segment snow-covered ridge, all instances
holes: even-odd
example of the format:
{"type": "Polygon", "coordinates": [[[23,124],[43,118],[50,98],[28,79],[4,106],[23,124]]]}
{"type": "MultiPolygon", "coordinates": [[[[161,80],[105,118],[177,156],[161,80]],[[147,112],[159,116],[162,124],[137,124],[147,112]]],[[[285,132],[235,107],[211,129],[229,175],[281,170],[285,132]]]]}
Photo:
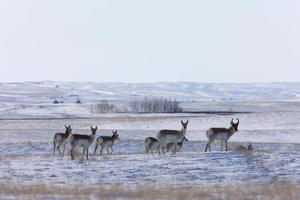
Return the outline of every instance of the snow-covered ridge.
{"type": "Polygon", "coordinates": [[[266,100],[300,100],[300,83],[203,83],[189,82],[163,83],[107,83],[85,82],[58,82],[46,81],[44,82],[5,83],[0,83],[0,100],[21,98],[23,99],[16,99],[19,101],[23,100],[34,101],[34,99],[46,99],[51,97],[62,96],[67,97],[71,95],[79,95],[81,98],[93,100],[106,99],[120,100],[141,98],[148,97],[158,97],[175,98],[181,100],[266,100]]]}
{"type": "Polygon", "coordinates": [[[85,82],[63,82],[46,81],[42,82],[1,83],[0,84],[0,118],[44,117],[88,117],[92,116],[91,106],[103,100],[107,100],[121,107],[126,107],[130,101],[144,99],[145,97],[175,99],[180,101],[185,110],[192,111],[248,111],[252,112],[261,111],[271,111],[294,110],[299,108],[300,98],[300,83],[198,83],[194,82],[154,83],[107,83],[85,82]],[[54,99],[64,104],[53,105],[54,99]],[[83,104],[79,105],[75,103],[79,99],[83,104]]]}

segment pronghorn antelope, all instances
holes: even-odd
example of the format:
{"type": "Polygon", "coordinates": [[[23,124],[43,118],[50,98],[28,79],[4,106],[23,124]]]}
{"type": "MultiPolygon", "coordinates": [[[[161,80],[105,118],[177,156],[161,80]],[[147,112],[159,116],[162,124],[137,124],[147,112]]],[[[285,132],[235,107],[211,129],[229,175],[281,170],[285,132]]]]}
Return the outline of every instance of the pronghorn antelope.
{"type": "MultiPolygon", "coordinates": [[[[177,143],[176,148],[176,152],[180,152],[182,148],[183,142],[186,141],[188,142],[187,138],[185,136],[181,141],[177,143]]],[[[173,146],[173,143],[168,143],[167,146],[167,152],[169,152],[173,146]]]]}
{"type": "MultiPolygon", "coordinates": [[[[176,144],[181,141],[182,141],[185,136],[188,123],[188,119],[185,123],[181,120],[182,128],[181,130],[160,130],[157,134],[157,139],[159,140],[161,151],[162,149],[163,154],[165,154],[165,149],[167,148],[167,144],[170,143],[176,144]]],[[[173,149],[172,151],[174,155],[176,152],[176,145],[173,145],[173,149]]]]}
{"type": "Polygon", "coordinates": [[[253,148],[251,143],[250,143],[246,145],[248,146],[247,147],[243,146],[238,146],[236,149],[235,147],[235,151],[252,151],[255,149],[253,148]]]}
{"type": "Polygon", "coordinates": [[[148,153],[150,150],[151,154],[155,149],[160,155],[160,146],[159,142],[156,138],[152,137],[147,137],[145,140],[144,144],[145,144],[146,153],[148,153]]]}
{"type": "Polygon", "coordinates": [[[56,149],[57,149],[61,157],[62,156],[63,156],[65,151],[66,143],[67,145],[67,140],[72,131],[71,126],[70,124],[69,126],[65,126],[65,133],[57,133],[54,135],[53,142],[54,149],[53,150],[53,152],[54,156],[55,154],[56,149]],[[61,154],[60,147],[63,146],[63,151],[61,154]]]}
{"type": "Polygon", "coordinates": [[[113,153],[113,149],[112,146],[114,145],[114,141],[118,139],[119,137],[118,132],[117,134],[117,130],[114,131],[112,131],[113,135],[111,136],[99,136],[96,141],[94,152],[95,155],[96,153],[96,152],[99,146],[101,147],[100,152],[101,156],[102,154],[102,152],[105,147],[107,150],[107,154],[111,154],[113,153]],[[111,152],[109,152],[109,149],[111,149],[111,152]]]}
{"type": "Polygon", "coordinates": [[[85,152],[86,152],[86,157],[88,160],[88,153],[90,145],[92,144],[95,138],[95,136],[97,129],[97,125],[94,129],[91,125],[91,132],[93,132],[89,135],[75,134],[71,134],[69,138],[69,140],[71,147],[71,157],[73,161],[75,158],[74,151],[77,146],[82,146],[83,148],[82,159],[85,152]]]}
{"type": "Polygon", "coordinates": [[[222,152],[223,142],[225,142],[226,152],[228,149],[228,141],[233,134],[238,131],[239,119],[237,119],[237,123],[233,123],[233,118],[230,123],[231,125],[228,129],[226,128],[211,128],[206,131],[206,135],[208,139],[208,142],[205,149],[205,152],[207,152],[208,147],[211,152],[210,144],[214,142],[214,140],[220,140],[221,142],[221,150],[222,152]]]}

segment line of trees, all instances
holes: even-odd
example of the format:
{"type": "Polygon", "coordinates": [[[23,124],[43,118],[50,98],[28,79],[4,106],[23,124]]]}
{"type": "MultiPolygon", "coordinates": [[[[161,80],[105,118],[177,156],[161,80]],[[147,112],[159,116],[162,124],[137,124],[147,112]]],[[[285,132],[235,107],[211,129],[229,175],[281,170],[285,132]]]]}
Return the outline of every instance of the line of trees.
{"type": "Polygon", "coordinates": [[[95,105],[92,106],[92,112],[96,114],[100,114],[119,113],[126,113],[130,112],[137,113],[178,113],[183,112],[183,110],[180,105],[180,102],[176,100],[167,99],[163,98],[146,98],[142,100],[139,100],[131,101],[127,107],[119,108],[118,108],[113,104],[107,101],[108,100],[103,100],[99,103],[95,105]]]}
{"type": "Polygon", "coordinates": [[[184,111],[181,109],[180,104],[177,100],[173,100],[161,98],[146,98],[143,100],[136,100],[130,103],[130,105],[132,112],[139,113],[176,113],[184,111]]]}

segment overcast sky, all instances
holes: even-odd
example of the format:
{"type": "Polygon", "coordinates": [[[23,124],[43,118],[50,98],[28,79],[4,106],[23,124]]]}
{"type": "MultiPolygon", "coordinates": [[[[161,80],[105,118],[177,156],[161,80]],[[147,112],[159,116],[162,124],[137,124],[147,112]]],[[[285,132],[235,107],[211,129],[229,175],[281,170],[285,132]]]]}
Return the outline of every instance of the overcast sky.
{"type": "Polygon", "coordinates": [[[186,81],[211,82],[241,82],[300,81],[300,0],[253,0],[249,1],[235,0],[186,0],[150,0],[96,0],[92,1],[60,0],[2,0],[0,4],[0,82],[52,80],[68,81],[127,82],[186,81]]]}

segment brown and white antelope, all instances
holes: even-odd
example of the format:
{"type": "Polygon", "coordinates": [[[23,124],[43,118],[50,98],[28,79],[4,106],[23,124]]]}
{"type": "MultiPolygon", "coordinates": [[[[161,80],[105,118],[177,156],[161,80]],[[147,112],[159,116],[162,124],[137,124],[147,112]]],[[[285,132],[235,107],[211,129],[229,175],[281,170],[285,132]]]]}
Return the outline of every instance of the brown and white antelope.
{"type": "Polygon", "coordinates": [[[95,155],[96,153],[96,152],[99,146],[101,147],[100,152],[101,156],[102,154],[102,152],[105,147],[107,150],[107,154],[112,154],[113,152],[113,147],[115,140],[116,140],[120,137],[119,136],[117,132],[117,130],[114,131],[112,131],[113,135],[111,136],[99,136],[96,141],[94,152],[95,155]],[[109,153],[109,148],[112,151],[110,152],[109,153]]]}
{"type": "Polygon", "coordinates": [[[86,152],[86,157],[88,160],[89,148],[93,142],[95,138],[95,136],[97,129],[97,125],[94,129],[91,125],[91,132],[93,132],[89,135],[75,134],[71,134],[69,138],[69,140],[71,147],[71,159],[74,160],[75,158],[74,151],[77,146],[79,146],[83,147],[82,159],[85,152],[86,152]]]}
{"type": "Polygon", "coordinates": [[[247,147],[243,146],[239,146],[234,149],[236,151],[243,151],[241,152],[248,151],[253,151],[254,149],[252,145],[252,143],[248,143],[250,144],[247,144],[247,147]]]}
{"type": "Polygon", "coordinates": [[[68,140],[67,140],[72,131],[71,126],[72,125],[66,126],[65,124],[65,133],[56,133],[53,138],[53,144],[54,148],[53,151],[53,155],[55,155],[55,153],[56,149],[57,149],[61,157],[62,156],[64,155],[66,145],[68,140]],[[61,154],[60,148],[63,147],[63,151],[61,154]]]}
{"type": "Polygon", "coordinates": [[[205,152],[207,152],[208,147],[211,152],[210,144],[214,142],[214,140],[218,140],[221,141],[221,150],[222,152],[223,142],[225,142],[226,152],[228,149],[228,141],[233,134],[238,131],[239,119],[237,119],[237,123],[234,123],[233,120],[235,119],[232,119],[230,123],[232,125],[228,128],[211,128],[206,131],[206,135],[208,139],[208,142],[205,149],[205,152]]]}
{"type": "MultiPolygon", "coordinates": [[[[176,152],[180,152],[182,148],[183,143],[184,141],[188,142],[187,138],[185,136],[181,141],[177,143],[176,148],[176,152]]],[[[168,143],[167,146],[167,150],[165,151],[169,152],[173,146],[174,143],[168,143]]]]}
{"type": "MultiPolygon", "coordinates": [[[[161,151],[162,149],[163,154],[165,154],[165,149],[167,148],[167,144],[171,143],[176,144],[179,142],[181,142],[185,136],[188,123],[188,119],[185,123],[181,120],[182,129],[180,130],[160,130],[157,134],[157,139],[159,140],[161,151]]],[[[176,145],[173,145],[172,152],[174,155],[176,152],[176,145]]]]}
{"type": "Polygon", "coordinates": [[[147,137],[144,142],[146,151],[146,153],[149,153],[149,150],[152,154],[154,150],[160,154],[160,144],[158,140],[156,138],[152,137],[147,137]]]}

